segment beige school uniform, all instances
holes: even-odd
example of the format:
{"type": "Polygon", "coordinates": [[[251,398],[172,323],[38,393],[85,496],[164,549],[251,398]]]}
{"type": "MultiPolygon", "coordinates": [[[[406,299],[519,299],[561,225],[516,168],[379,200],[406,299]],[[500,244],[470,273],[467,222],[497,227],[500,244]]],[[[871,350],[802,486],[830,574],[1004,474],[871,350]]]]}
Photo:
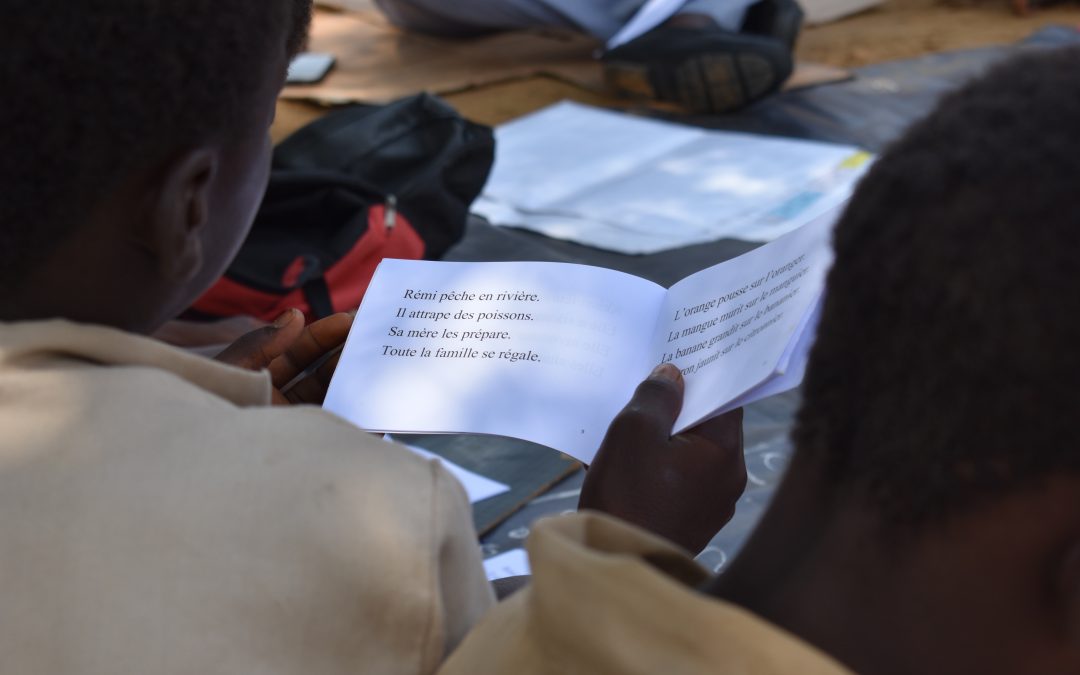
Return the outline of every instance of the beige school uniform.
{"type": "Polygon", "coordinates": [[[430,673],[494,601],[484,577],[466,496],[440,466],[365,434],[315,407],[271,408],[268,376],[240,371],[119,331],[55,322],[0,324],[0,672],[24,675],[96,675],[430,673]]]}
{"type": "Polygon", "coordinates": [[[598,514],[581,514],[542,521],[535,527],[528,543],[533,576],[531,585],[493,609],[440,671],[440,675],[514,674],[518,675],[850,675],[848,671],[826,655],[746,611],[693,590],[709,579],[707,573],[678,549],[638,529],[598,514]]]}

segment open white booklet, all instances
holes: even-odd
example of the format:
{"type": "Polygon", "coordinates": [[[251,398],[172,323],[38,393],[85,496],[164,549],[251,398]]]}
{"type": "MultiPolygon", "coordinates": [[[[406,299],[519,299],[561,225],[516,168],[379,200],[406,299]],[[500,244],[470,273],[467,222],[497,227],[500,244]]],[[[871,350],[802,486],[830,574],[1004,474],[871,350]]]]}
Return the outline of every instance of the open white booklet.
{"type": "Polygon", "coordinates": [[[554,448],[590,463],[612,419],[651,370],[662,362],[674,362],[686,376],[686,394],[675,433],[723,412],[799,385],[815,326],[815,318],[831,256],[830,237],[836,209],[772,243],[688,277],[668,289],[640,278],[603,268],[544,262],[467,263],[385,260],[379,266],[357,316],[324,406],[366,430],[402,433],[474,433],[512,436],[554,448]]]}

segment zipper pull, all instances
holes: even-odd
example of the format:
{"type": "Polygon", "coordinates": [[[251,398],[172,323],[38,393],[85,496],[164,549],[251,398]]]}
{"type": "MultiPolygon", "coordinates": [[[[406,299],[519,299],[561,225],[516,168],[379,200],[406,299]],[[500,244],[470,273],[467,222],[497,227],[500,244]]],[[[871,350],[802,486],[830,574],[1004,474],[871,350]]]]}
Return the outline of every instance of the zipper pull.
{"type": "Polygon", "coordinates": [[[396,195],[391,194],[386,197],[384,224],[384,227],[389,234],[392,231],[396,225],[397,217],[397,199],[396,195]]]}

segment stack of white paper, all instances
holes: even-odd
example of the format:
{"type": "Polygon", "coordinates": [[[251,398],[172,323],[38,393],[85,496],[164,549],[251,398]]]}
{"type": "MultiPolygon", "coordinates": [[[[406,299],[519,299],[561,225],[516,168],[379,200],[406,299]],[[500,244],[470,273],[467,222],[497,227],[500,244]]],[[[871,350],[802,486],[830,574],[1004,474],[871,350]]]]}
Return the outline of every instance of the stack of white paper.
{"type": "Polygon", "coordinates": [[[497,131],[497,154],[492,176],[474,211],[497,225],[524,227],[552,237],[623,253],[644,254],[730,237],[754,241],[769,241],[796,228],[845,201],[868,166],[871,156],[855,147],[807,141],[708,130],[614,113],[565,101],[504,126],[497,131]]]}

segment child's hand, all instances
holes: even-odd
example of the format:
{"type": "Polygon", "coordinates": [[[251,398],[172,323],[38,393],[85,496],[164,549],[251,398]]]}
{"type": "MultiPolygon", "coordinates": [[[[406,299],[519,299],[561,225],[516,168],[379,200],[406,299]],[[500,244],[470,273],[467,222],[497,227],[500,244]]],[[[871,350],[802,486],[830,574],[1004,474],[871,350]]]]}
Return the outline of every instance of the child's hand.
{"type": "Polygon", "coordinates": [[[217,356],[217,360],[250,370],[269,370],[274,387],[273,400],[277,405],[298,404],[321,404],[340,356],[339,351],[352,327],[353,314],[337,314],[305,326],[303,314],[293,308],[283,314],[273,324],[246,334],[217,356]],[[317,364],[317,368],[310,372],[305,372],[317,364]],[[293,382],[302,373],[304,378],[293,382]],[[327,355],[333,355],[320,363],[327,355]]]}
{"type": "Polygon", "coordinates": [[[630,402],[614,420],[586,476],[578,507],[604,512],[649,530],[674,542],[694,553],[700,552],[734,513],[735,504],[745,488],[747,478],[743,454],[742,409],[736,410],[706,422],[677,436],[670,437],[671,430],[681,408],[684,386],[683,378],[677,368],[669,364],[658,368],[639,386],[630,402]]]}
{"type": "Polygon", "coordinates": [[[264,321],[248,316],[235,316],[233,317],[206,322],[199,322],[179,320],[170,321],[154,333],[153,337],[168,344],[182,348],[195,349],[205,348],[209,349],[229,344],[246,334],[266,325],[264,321]]]}

